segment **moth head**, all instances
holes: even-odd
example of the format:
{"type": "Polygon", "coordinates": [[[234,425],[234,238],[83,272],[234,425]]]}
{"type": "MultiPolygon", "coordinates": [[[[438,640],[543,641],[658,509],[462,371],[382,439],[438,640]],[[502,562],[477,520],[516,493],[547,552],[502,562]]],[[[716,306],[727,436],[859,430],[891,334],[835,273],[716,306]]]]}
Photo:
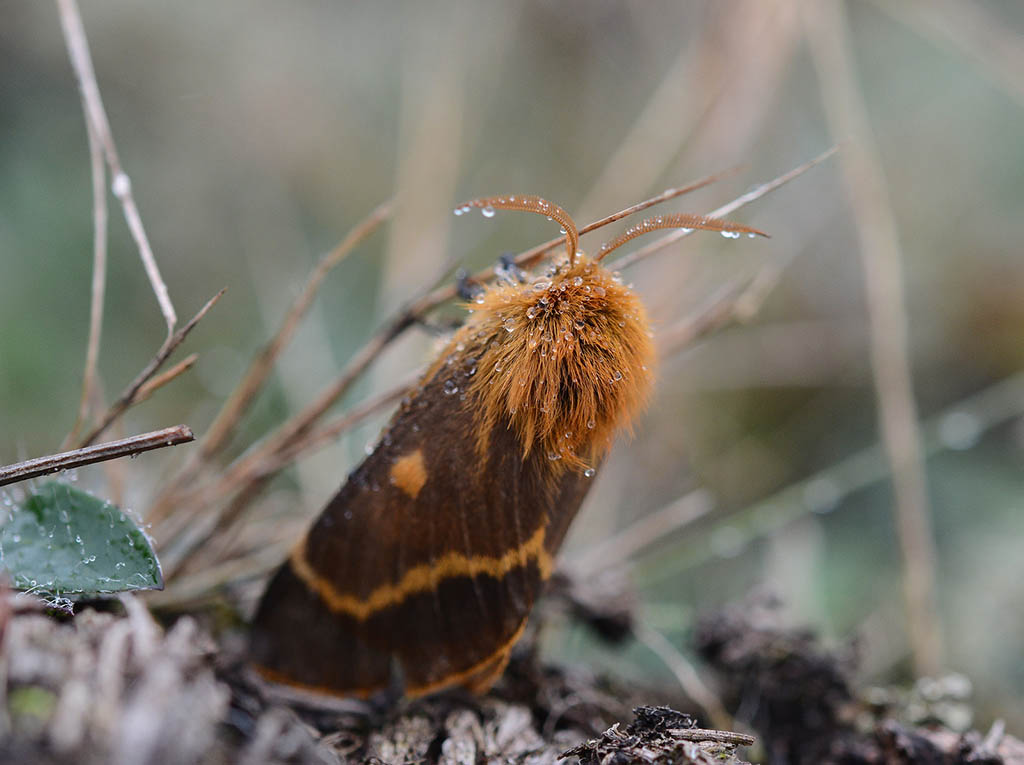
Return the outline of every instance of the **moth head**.
{"type": "Polygon", "coordinates": [[[478,418],[477,447],[485,453],[494,427],[510,427],[516,431],[524,457],[539,449],[548,459],[555,474],[566,469],[591,470],[620,430],[629,430],[634,417],[647,402],[652,386],[655,355],[646,309],[633,290],[599,262],[617,247],[644,233],[661,228],[702,228],[731,233],[761,233],[740,225],[695,215],[670,215],[647,219],[601,247],[593,260],[578,250],[579,236],[575,222],[564,209],[537,196],[521,195],[479,198],[455,208],[458,215],[477,207],[489,218],[497,208],[538,213],[560,223],[565,234],[566,254],[530,275],[507,274],[476,297],[469,320],[452,341],[454,351],[471,356],[473,372],[468,385],[469,401],[478,418]]]}

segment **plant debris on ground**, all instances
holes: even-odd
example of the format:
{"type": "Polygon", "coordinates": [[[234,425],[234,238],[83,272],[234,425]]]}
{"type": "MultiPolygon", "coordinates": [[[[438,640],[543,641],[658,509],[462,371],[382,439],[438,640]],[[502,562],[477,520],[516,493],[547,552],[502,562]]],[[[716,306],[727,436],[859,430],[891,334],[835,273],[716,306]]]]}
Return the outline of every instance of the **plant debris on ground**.
{"type": "Polygon", "coordinates": [[[724,703],[736,715],[741,732],[704,730],[672,693],[628,686],[578,669],[541,667],[529,644],[516,651],[506,675],[492,692],[478,699],[453,692],[412,702],[287,700],[270,693],[245,666],[242,635],[227,629],[217,641],[193,616],[182,616],[164,630],[137,596],[125,595],[102,610],[84,607],[73,619],[55,617],[29,596],[0,596],[0,763],[153,764],[224,763],[584,763],[946,763],[1024,764],[1024,745],[997,723],[986,733],[953,731],[936,718],[915,723],[890,705],[864,700],[852,682],[852,653],[824,651],[812,634],[782,626],[776,610],[748,604],[714,614],[701,622],[695,636],[698,651],[719,675],[724,703]]]}

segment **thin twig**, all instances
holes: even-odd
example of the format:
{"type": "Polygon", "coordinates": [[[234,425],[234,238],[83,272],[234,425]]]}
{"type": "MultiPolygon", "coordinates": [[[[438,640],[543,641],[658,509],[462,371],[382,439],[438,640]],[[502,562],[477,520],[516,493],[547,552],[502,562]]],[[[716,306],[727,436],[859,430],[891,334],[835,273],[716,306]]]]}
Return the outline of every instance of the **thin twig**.
{"type": "Polygon", "coordinates": [[[90,321],[80,403],[75,423],[63,443],[65,448],[71,445],[86,422],[97,387],[98,376],[97,369],[102,330],[102,324],[105,295],[107,260],[108,212],[106,193],[106,174],[101,146],[92,121],[85,117],[90,155],[93,201],[93,267],[91,287],[90,321]]]}
{"type": "Polygon", "coordinates": [[[164,372],[151,378],[148,382],[141,386],[135,396],[133,403],[137,404],[146,400],[158,390],[191,369],[199,358],[198,353],[193,353],[164,372]]]}
{"type": "Polygon", "coordinates": [[[196,460],[207,460],[224,446],[258,392],[262,388],[282,350],[291,340],[301,321],[307,313],[325,277],[390,216],[393,204],[389,201],[380,205],[348,233],[344,239],[319,261],[307,280],[302,290],[292,302],[277,332],[252,361],[246,373],[210,426],[195,456],[196,460]]]}
{"type": "Polygon", "coordinates": [[[661,633],[637,619],[633,625],[634,636],[657,656],[674,675],[686,695],[702,708],[711,723],[718,728],[727,730],[733,727],[733,720],[718,697],[704,682],[694,667],[661,633]]]}
{"type": "MultiPolygon", "coordinates": [[[[724,217],[790,182],[826,160],[838,151],[838,146],[833,146],[811,160],[778,177],[759,186],[708,213],[708,217],[724,217]]],[[[660,251],[675,242],[693,233],[690,229],[679,229],[668,234],[616,261],[616,268],[623,269],[660,251]]]]}
{"type": "Polygon", "coordinates": [[[212,297],[188,323],[167,338],[147,365],[124,390],[82,442],[82,447],[90,444],[133,404],[137,401],[139,391],[158,371],[177,347],[182,343],[191,331],[226,291],[225,287],[212,297]]]}
{"type": "Polygon", "coordinates": [[[194,437],[192,431],[184,424],[131,437],[30,460],[0,468],[0,486],[54,473],[59,471],[113,459],[192,441],[194,437]]]}
{"type": "Polygon", "coordinates": [[[902,258],[897,229],[880,160],[873,139],[871,126],[854,69],[844,8],[835,0],[823,0],[804,6],[805,33],[819,77],[819,88],[832,134],[856,138],[842,158],[841,167],[851,201],[860,244],[868,309],[870,356],[878,408],[877,419],[892,471],[896,522],[903,560],[905,604],[912,657],[918,675],[933,675],[942,668],[942,629],[937,610],[935,584],[935,549],[909,357],[908,321],[905,303],[902,258]]]}
{"type": "Polygon", "coordinates": [[[94,71],[86,35],[76,0],[57,0],[62,28],[68,53],[80,87],[87,120],[92,126],[111,170],[113,194],[120,200],[127,223],[167,326],[168,339],[173,333],[178,320],[166,286],[162,278],[143,226],[131,189],[131,181],[121,165],[94,71]]]}
{"type": "Polygon", "coordinates": [[[696,742],[712,741],[718,743],[740,746],[752,746],[756,740],[755,736],[730,731],[693,728],[685,729],[669,729],[669,733],[675,738],[696,742]]]}

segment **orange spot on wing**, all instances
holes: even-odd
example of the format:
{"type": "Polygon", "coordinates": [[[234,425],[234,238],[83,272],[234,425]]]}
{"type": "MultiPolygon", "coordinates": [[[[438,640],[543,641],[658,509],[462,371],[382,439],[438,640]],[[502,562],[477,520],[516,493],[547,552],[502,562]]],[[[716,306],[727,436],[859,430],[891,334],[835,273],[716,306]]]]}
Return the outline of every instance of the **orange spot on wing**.
{"type": "Polygon", "coordinates": [[[397,459],[391,467],[390,478],[391,483],[401,490],[412,499],[416,498],[427,480],[428,475],[421,450],[418,449],[397,459]]]}

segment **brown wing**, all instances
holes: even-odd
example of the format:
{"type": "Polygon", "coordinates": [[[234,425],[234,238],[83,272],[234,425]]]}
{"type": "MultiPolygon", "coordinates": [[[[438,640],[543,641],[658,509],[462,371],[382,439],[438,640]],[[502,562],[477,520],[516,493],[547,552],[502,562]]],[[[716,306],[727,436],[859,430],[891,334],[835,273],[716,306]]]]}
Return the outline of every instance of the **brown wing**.
{"type": "Polygon", "coordinates": [[[481,690],[495,680],[520,634],[569,524],[591,481],[574,470],[555,476],[536,449],[524,460],[514,433],[503,426],[492,432],[486,456],[477,454],[471,398],[454,386],[449,376],[436,373],[396,414],[376,449],[353,473],[270,583],[253,624],[253,657],[269,678],[340,694],[364,696],[390,686],[392,667],[398,662],[407,695],[419,695],[457,683],[481,690]]]}

